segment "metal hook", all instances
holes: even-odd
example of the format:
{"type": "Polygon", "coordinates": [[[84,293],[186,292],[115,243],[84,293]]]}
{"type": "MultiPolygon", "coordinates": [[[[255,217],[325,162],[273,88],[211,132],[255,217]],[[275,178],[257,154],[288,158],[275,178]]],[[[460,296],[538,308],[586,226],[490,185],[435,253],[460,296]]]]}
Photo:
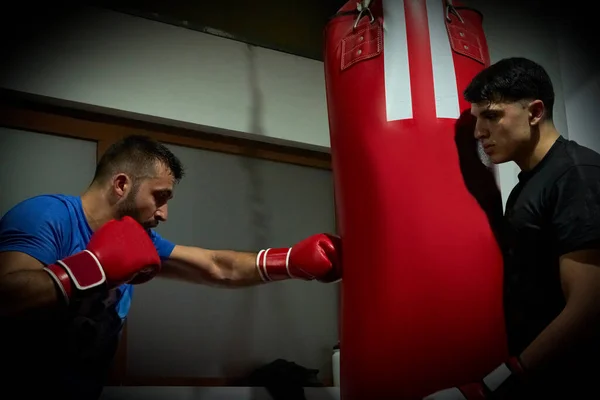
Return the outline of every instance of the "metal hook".
{"type": "Polygon", "coordinates": [[[451,19],[450,14],[454,14],[459,20],[460,22],[464,24],[464,21],[461,16],[452,3],[452,0],[446,0],[447,5],[446,6],[446,13],[445,11],[446,16],[446,20],[451,23],[451,19]]]}
{"type": "Polygon", "coordinates": [[[355,21],[353,28],[355,31],[360,21],[366,12],[370,17],[370,23],[372,24],[375,20],[375,19],[369,7],[371,0],[362,0],[361,2],[357,2],[357,9],[359,13],[355,21]]]}

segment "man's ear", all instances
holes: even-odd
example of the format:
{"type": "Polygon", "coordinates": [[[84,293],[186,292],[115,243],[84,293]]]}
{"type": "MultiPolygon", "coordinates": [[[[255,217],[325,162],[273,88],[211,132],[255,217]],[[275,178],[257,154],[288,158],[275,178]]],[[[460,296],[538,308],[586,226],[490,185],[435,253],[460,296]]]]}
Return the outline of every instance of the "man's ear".
{"type": "Polygon", "coordinates": [[[126,197],[127,193],[131,190],[132,182],[130,178],[125,173],[121,173],[114,176],[112,182],[112,190],[116,197],[120,199],[126,197]]]}
{"type": "Polygon", "coordinates": [[[528,104],[529,122],[531,126],[538,125],[542,120],[545,115],[545,106],[542,100],[534,100],[528,104]]]}

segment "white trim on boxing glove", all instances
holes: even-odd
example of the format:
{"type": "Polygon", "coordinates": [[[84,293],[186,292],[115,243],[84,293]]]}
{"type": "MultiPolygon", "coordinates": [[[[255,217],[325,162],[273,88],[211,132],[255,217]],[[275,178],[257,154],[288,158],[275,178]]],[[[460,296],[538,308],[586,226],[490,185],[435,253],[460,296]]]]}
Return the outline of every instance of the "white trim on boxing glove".
{"type": "Polygon", "coordinates": [[[70,303],[70,299],[64,287],[64,285],[62,281],[51,268],[45,267],[44,266],[43,270],[46,271],[59,289],[62,294],[65,301],[67,305],[70,303]]]}
{"type": "Polygon", "coordinates": [[[438,391],[423,398],[423,400],[476,400],[492,397],[504,385],[508,385],[503,390],[510,389],[513,385],[518,384],[523,379],[524,373],[523,367],[517,357],[510,357],[507,361],[501,364],[485,376],[481,381],[457,387],[450,388],[438,391]]]}
{"type": "Polygon", "coordinates": [[[67,304],[69,304],[72,297],[79,293],[105,284],[107,280],[106,275],[98,259],[93,253],[88,250],[84,250],[62,260],[58,260],[53,264],[44,267],[44,269],[58,286],[67,304]],[[87,284],[81,283],[86,281],[87,284]]]}
{"type": "Polygon", "coordinates": [[[285,274],[276,274],[275,280],[290,279],[301,279],[298,277],[293,275],[290,270],[290,264],[289,262],[292,248],[278,248],[276,249],[268,248],[259,251],[256,258],[256,267],[263,282],[270,282],[275,279],[269,274],[269,267],[273,267],[274,260],[271,258],[271,265],[269,259],[269,252],[273,250],[277,252],[275,255],[277,261],[276,264],[278,267],[276,272],[283,272],[283,267],[285,267],[285,274]],[[282,264],[280,259],[284,252],[285,249],[285,265],[282,264]],[[287,274],[287,277],[284,275],[287,274]]]}
{"type": "Polygon", "coordinates": [[[265,257],[266,257],[266,253],[271,249],[264,249],[259,251],[256,258],[256,267],[263,282],[268,282],[271,281],[269,280],[267,272],[262,270],[264,269],[260,266],[265,264],[264,256],[265,257]],[[261,261],[261,257],[263,257],[263,261],[261,265],[260,259],[261,261]]]}
{"type": "Polygon", "coordinates": [[[291,247],[290,247],[287,253],[286,258],[286,270],[290,278],[291,278],[295,279],[299,277],[293,276],[294,275],[290,272],[289,265],[289,261],[292,249],[291,247]]]}
{"type": "Polygon", "coordinates": [[[503,363],[483,378],[483,382],[489,391],[493,393],[496,390],[510,378],[514,373],[508,366],[507,363],[503,363]]]}
{"type": "Polygon", "coordinates": [[[61,260],[58,260],[57,263],[61,265],[66,271],[74,284],[78,290],[87,290],[101,285],[106,282],[106,276],[101,264],[97,258],[93,253],[88,250],[82,250],[89,254],[92,258],[96,264],[101,275],[101,279],[98,280],[91,284],[87,285],[83,285],[78,281],[77,277],[73,272],[70,267],[61,260]]]}
{"type": "Polygon", "coordinates": [[[436,392],[425,397],[421,400],[468,400],[459,388],[454,387],[436,392]]]}

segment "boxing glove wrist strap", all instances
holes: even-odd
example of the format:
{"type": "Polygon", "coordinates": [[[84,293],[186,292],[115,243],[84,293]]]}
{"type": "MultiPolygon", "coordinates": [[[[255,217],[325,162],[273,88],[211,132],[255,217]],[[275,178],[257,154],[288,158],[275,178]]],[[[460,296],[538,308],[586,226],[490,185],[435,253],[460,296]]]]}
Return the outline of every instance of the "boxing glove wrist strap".
{"type": "Polygon", "coordinates": [[[277,281],[289,279],[299,279],[310,280],[315,279],[315,277],[301,270],[290,265],[290,255],[292,251],[292,248],[270,248],[261,250],[257,255],[256,264],[257,269],[261,278],[264,282],[277,281]]]}
{"type": "Polygon", "coordinates": [[[466,400],[493,399],[510,397],[512,393],[518,392],[524,380],[525,374],[522,366],[517,357],[511,357],[483,378],[479,384],[471,385],[467,385],[460,387],[460,391],[466,400]]]}
{"type": "Polygon", "coordinates": [[[289,256],[291,252],[291,248],[276,248],[274,249],[270,248],[268,249],[264,249],[259,252],[256,259],[256,267],[263,282],[266,282],[282,280],[294,278],[289,269],[289,256]]]}
{"type": "Polygon", "coordinates": [[[89,250],[85,250],[58,261],[54,264],[49,265],[43,269],[48,273],[58,286],[67,302],[71,299],[78,293],[83,292],[98,287],[106,282],[106,277],[103,269],[97,258],[89,250]]]}
{"type": "Polygon", "coordinates": [[[483,378],[483,383],[487,390],[492,394],[498,391],[518,385],[522,382],[525,374],[522,366],[517,357],[511,357],[504,363],[503,363],[483,378]]]}

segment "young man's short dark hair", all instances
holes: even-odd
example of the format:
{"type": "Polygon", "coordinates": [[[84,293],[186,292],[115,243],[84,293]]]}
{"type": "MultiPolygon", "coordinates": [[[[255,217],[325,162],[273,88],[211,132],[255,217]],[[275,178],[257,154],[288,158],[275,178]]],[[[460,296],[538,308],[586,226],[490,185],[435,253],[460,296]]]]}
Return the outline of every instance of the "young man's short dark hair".
{"type": "Polygon", "coordinates": [[[520,57],[504,58],[493,64],[475,76],[464,92],[464,99],[471,103],[492,102],[496,103],[507,102],[516,102],[524,100],[541,100],[545,107],[545,116],[546,120],[552,120],[555,96],[553,87],[550,77],[544,68],[534,61],[520,57]]]}

